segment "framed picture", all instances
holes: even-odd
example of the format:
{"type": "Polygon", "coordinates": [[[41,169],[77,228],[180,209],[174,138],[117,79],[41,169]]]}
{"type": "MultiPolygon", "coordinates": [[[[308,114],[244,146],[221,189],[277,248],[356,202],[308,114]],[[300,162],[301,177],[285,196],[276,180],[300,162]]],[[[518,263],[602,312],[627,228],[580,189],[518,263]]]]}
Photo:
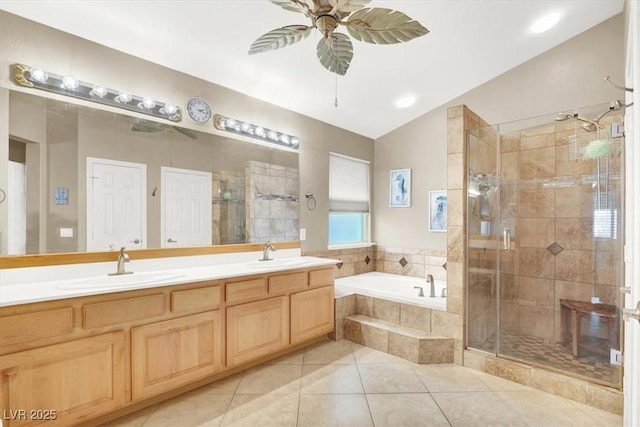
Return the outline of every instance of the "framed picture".
{"type": "Polygon", "coordinates": [[[390,207],[410,207],[411,199],[411,169],[398,169],[390,171],[390,182],[389,201],[390,207]]]}
{"type": "Polygon", "coordinates": [[[446,190],[441,190],[439,191],[429,191],[429,231],[434,232],[447,232],[447,195],[446,190]]]}

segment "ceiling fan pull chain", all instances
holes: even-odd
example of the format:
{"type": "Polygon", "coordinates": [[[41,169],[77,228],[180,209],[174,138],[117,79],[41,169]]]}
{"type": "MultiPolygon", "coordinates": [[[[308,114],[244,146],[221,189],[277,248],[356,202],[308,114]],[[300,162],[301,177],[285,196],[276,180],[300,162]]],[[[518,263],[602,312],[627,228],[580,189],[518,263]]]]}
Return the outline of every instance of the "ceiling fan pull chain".
{"type": "Polygon", "coordinates": [[[336,109],[338,106],[338,79],[337,74],[334,74],[335,78],[335,96],[334,105],[336,109]]]}

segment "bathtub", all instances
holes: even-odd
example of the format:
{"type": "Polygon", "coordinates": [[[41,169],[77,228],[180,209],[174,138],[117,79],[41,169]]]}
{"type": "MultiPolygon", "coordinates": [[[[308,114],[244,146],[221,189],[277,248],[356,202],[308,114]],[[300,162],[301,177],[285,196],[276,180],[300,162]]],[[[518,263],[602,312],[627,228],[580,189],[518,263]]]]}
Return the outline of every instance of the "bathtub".
{"type": "Polygon", "coordinates": [[[439,310],[446,310],[446,298],[442,298],[442,289],[446,287],[446,281],[435,281],[436,297],[429,297],[430,287],[425,278],[421,278],[397,275],[379,272],[370,272],[362,274],[340,278],[335,280],[335,296],[338,297],[355,293],[403,303],[417,305],[439,310]],[[419,297],[419,290],[413,288],[416,286],[423,287],[425,297],[419,297]]]}

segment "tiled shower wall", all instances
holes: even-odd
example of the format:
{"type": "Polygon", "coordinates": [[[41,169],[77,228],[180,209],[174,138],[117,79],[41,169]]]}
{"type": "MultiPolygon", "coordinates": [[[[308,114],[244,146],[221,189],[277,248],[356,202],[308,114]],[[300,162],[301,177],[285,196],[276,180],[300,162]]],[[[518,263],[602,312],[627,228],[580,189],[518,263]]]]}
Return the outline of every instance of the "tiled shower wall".
{"type": "Polygon", "coordinates": [[[245,226],[245,175],[244,171],[217,171],[212,174],[212,244],[216,245],[221,244],[226,244],[241,243],[245,242],[246,227],[245,226]]]}
{"type": "MultiPolygon", "coordinates": [[[[501,323],[500,327],[510,332],[557,341],[561,341],[560,299],[590,301],[591,297],[599,297],[602,303],[617,304],[617,287],[620,282],[621,254],[619,238],[594,237],[594,212],[597,196],[592,180],[597,176],[595,160],[574,159],[575,143],[568,138],[576,134],[596,139],[595,134],[587,134],[572,122],[538,127],[501,135],[501,197],[500,206],[503,224],[491,223],[497,227],[509,226],[514,232],[512,236],[515,251],[501,253],[501,323]]],[[[494,316],[491,312],[495,307],[490,295],[480,298],[478,294],[491,292],[493,276],[489,273],[495,262],[495,251],[470,248],[469,262],[470,274],[469,290],[476,293],[470,300],[470,337],[481,338],[482,331],[471,329],[486,324],[488,336],[495,329],[494,316]],[[471,319],[472,316],[483,316],[482,305],[486,310],[486,319],[471,319]]],[[[603,177],[607,167],[612,178],[606,187],[610,198],[621,208],[620,157],[617,152],[615,156],[600,159],[600,172],[603,177]]],[[[473,210],[470,205],[469,222],[470,242],[483,240],[474,224],[473,210]]],[[[605,325],[595,325],[595,333],[605,338],[609,335],[605,325]]],[[[621,117],[611,117],[601,122],[606,126],[621,117]]],[[[487,171],[496,170],[489,159],[487,171]]],[[[593,328],[583,328],[588,333],[594,333],[593,328]]],[[[600,200],[605,200],[603,185],[600,200]]],[[[486,145],[488,141],[482,140],[478,146],[486,145]]],[[[481,163],[474,160],[476,168],[481,163]]]]}
{"type": "Polygon", "coordinates": [[[278,165],[255,161],[248,161],[246,167],[246,199],[247,221],[247,242],[288,241],[298,240],[298,207],[299,181],[297,169],[278,165]]]}

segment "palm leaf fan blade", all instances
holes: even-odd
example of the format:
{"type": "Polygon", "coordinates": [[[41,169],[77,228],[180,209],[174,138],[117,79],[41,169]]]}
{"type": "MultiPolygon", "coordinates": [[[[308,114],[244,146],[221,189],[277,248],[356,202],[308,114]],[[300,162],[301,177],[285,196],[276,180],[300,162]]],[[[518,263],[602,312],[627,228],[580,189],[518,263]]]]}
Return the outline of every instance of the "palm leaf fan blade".
{"type": "Polygon", "coordinates": [[[341,75],[345,75],[350,65],[350,63],[353,57],[353,46],[351,41],[348,36],[340,33],[334,33],[327,39],[321,38],[317,46],[317,55],[320,62],[325,68],[331,72],[341,75]]]}
{"type": "Polygon", "coordinates": [[[346,12],[348,13],[356,11],[363,8],[367,4],[372,0],[329,0],[329,4],[337,11],[342,12],[346,12]]]}
{"type": "Polygon", "coordinates": [[[254,54],[282,48],[291,45],[300,41],[307,37],[310,33],[311,27],[300,25],[292,25],[275,29],[259,37],[250,47],[249,54],[254,54]]]}
{"type": "Polygon", "coordinates": [[[162,131],[166,129],[166,125],[152,121],[148,120],[141,119],[137,119],[133,125],[131,129],[132,131],[137,132],[150,133],[154,133],[162,131]]]}
{"type": "Polygon", "coordinates": [[[368,8],[359,10],[351,15],[346,24],[349,34],[357,40],[374,44],[392,44],[405,42],[423,35],[427,34],[429,30],[402,12],[384,8],[368,8]]]}
{"type": "Polygon", "coordinates": [[[193,131],[193,130],[181,127],[175,126],[172,127],[178,132],[192,139],[197,139],[197,132],[193,131]]]}
{"type": "Polygon", "coordinates": [[[304,0],[300,1],[292,0],[268,0],[272,3],[279,6],[288,11],[306,13],[313,7],[313,0],[304,0]]]}

